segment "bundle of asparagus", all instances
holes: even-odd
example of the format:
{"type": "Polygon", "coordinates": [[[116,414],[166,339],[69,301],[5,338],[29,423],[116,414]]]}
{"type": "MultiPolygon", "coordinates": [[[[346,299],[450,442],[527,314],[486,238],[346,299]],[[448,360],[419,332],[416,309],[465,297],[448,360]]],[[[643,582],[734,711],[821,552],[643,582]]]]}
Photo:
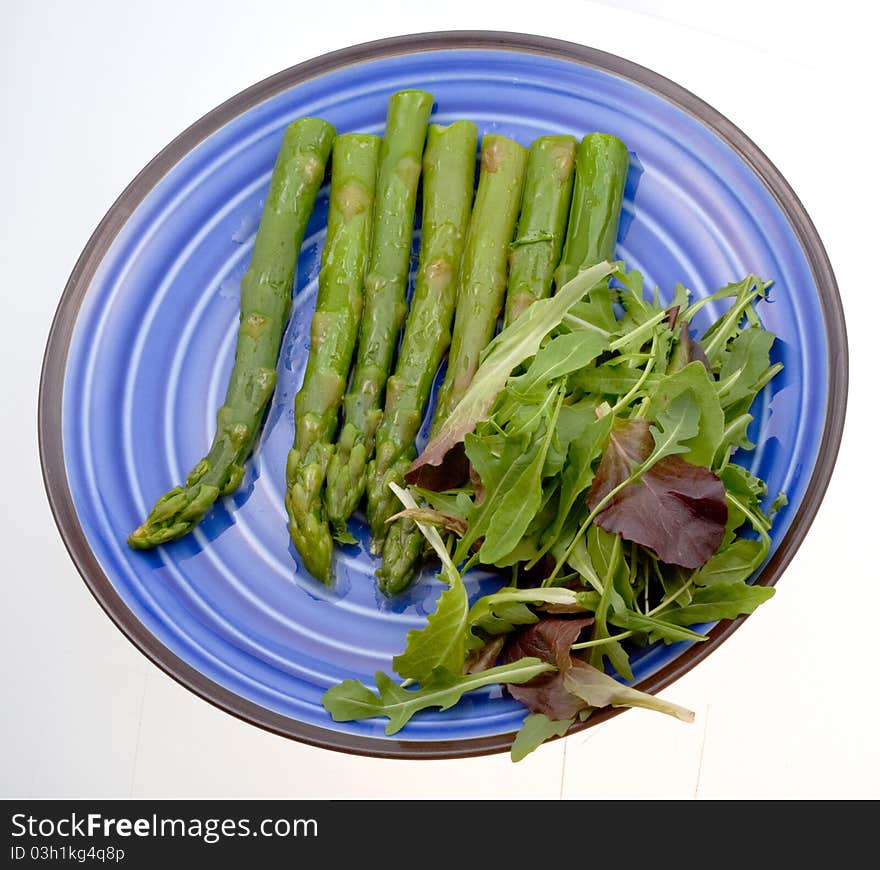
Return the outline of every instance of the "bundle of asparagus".
{"type": "MultiPolygon", "coordinates": [[[[393,518],[400,506],[393,490],[418,466],[415,443],[437,373],[448,349],[448,363],[431,424],[436,434],[470,384],[500,321],[511,325],[533,302],[550,296],[583,269],[613,256],[628,165],[628,150],[615,136],[593,133],[578,141],[572,136],[541,136],[527,148],[505,136],[489,132],[482,137],[478,178],[475,183],[478,130],[471,121],[429,125],[434,96],[422,90],[404,90],[389,97],[384,138],[355,132],[337,136],[330,124],[315,118],[300,119],[287,129],[274,170],[249,269],[242,283],[241,318],[235,363],[212,447],[181,486],[164,495],[129,539],[131,547],[147,549],[192,531],[216,499],[238,486],[276,382],[277,355],[290,307],[290,291],[303,234],[332,149],[330,204],[308,362],[294,408],[294,442],[288,457],[285,501],[290,535],[310,574],[331,584],[334,540],[350,540],[346,522],[364,499],[374,551],[384,557],[376,576],[381,590],[390,595],[407,588],[421,562],[424,540],[412,518],[393,518]],[[406,304],[418,190],[422,193],[420,257],[411,302],[406,304]]],[[[417,474],[431,475],[431,467],[423,464],[417,474]]]]}

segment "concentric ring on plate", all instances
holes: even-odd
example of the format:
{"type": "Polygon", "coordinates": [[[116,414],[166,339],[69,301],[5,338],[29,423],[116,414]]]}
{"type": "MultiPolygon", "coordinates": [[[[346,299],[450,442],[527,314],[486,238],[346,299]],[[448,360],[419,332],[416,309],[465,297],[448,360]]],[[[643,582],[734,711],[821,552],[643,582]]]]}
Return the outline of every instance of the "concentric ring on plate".
{"type": "MultiPolygon", "coordinates": [[[[372,559],[363,545],[340,548],[338,587],[329,592],[304,575],[287,537],[282,498],[284,458],[292,440],[292,401],[304,363],[326,211],[326,190],[316,207],[300,260],[294,310],[279,361],[279,383],[255,454],[239,492],[219,504],[194,535],[147,554],[128,550],[124,537],[154,497],[175,483],[206,448],[229,369],[238,308],[237,281],[243,273],[276,147],[286,123],[304,114],[321,114],[342,130],[381,131],[386,98],[399,87],[424,86],[437,96],[437,121],[469,116],[481,127],[527,141],[541,133],[613,131],[630,146],[638,171],[630,177],[618,253],[666,295],[680,279],[699,296],[752,270],[777,283],[761,315],[780,339],[776,353],[787,369],[755,410],[758,447],[746,460],[772,487],[789,491],[790,505],[780,516],[772,552],[756,582],[774,584],[805,535],[823,497],[839,447],[846,404],[847,352],[844,319],[833,273],[815,228],[782,176],[746,136],[700,99],[657,74],[617,57],[578,45],[523,34],[452,32],[398,37],[348,48],[298,65],[243,91],[198,121],[162,151],[123,192],[90,239],[66,286],[48,339],[40,388],[39,433],[44,482],[63,540],[92,593],[128,638],[163,670],[205,699],[259,726],[320,746],[383,757],[453,757],[507,749],[525,710],[498,690],[483,690],[451,712],[421,714],[394,738],[385,737],[382,722],[332,723],[319,702],[325,688],[346,676],[369,681],[375,669],[389,670],[408,629],[420,624],[440,588],[429,574],[399,599],[385,600],[374,588],[372,559]]],[[[740,625],[743,619],[717,624],[704,644],[649,648],[634,664],[639,688],[656,693],[702,659],[740,625]]],[[[472,592],[490,588],[498,579],[479,573],[470,578],[472,592]]],[[[587,721],[587,727],[615,714],[608,711],[587,721]]]]}

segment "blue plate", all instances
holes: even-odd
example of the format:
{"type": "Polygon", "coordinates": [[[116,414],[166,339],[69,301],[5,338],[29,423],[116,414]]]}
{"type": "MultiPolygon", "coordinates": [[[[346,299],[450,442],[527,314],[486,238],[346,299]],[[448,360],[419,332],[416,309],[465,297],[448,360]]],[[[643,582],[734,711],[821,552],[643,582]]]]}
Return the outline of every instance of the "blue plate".
{"type": "MultiPolygon", "coordinates": [[[[260,442],[239,492],[217,504],[194,534],[152,552],[134,552],[124,541],[158,496],[177,483],[208,446],[233,357],[241,279],[246,267],[274,159],[286,124],[303,115],[319,115],[343,131],[382,132],[387,99],[398,88],[425,88],[436,96],[434,120],[445,124],[461,117],[526,144],[540,134],[608,131],[626,141],[633,157],[617,253],[667,297],[678,280],[700,297],[752,271],[775,282],[770,301],[760,306],[765,325],[780,337],[773,354],[786,366],[757,403],[753,454],[739,458],[790,499],[774,530],[774,549],[756,582],[774,583],[804,536],[825,490],[840,440],[847,385],[845,328],[834,277],[814,227],[783,178],[753,144],[726,119],[679,86],[625,60],[572,44],[515,34],[453,32],[391,39],[347,49],[294,67],[233,97],[177,138],[131,183],[92,236],[65,289],[47,347],[40,398],[41,454],[47,491],[62,535],[81,573],[101,604],[132,641],[167,672],[204,698],[256,724],[316,745],[376,755],[414,757],[470,755],[508,748],[525,709],[498,689],[474,693],[451,711],[421,713],[393,738],[384,736],[385,719],[333,724],[320,702],[325,689],[347,677],[371,682],[376,669],[389,671],[409,629],[422,624],[440,589],[428,572],[406,593],[390,601],[377,592],[364,523],[355,521],[359,544],[338,549],[338,586],[329,592],[306,574],[288,538],[283,498],[285,458],[293,437],[293,400],[304,370],[326,216],[327,190],[319,197],[299,262],[293,313],[279,359],[279,381],[260,442]]],[[[634,662],[638,685],[651,692],[662,688],[715,648],[738,624],[716,624],[706,644],[651,647],[634,662]]],[[[475,574],[467,581],[474,596],[495,587],[498,578],[475,574]]]]}

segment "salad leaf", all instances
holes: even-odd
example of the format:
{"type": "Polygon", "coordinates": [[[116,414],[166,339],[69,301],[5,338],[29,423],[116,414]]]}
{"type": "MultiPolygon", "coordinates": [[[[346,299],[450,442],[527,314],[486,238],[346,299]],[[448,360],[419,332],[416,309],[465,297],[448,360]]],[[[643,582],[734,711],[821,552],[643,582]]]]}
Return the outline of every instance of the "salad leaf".
{"type": "MultiPolygon", "coordinates": [[[[522,436],[506,438],[502,436],[494,440],[469,434],[465,439],[467,455],[485,493],[483,499],[474,505],[469,514],[468,530],[458,545],[457,559],[464,558],[476,542],[490,532],[490,526],[509,504],[520,508],[525,501],[528,512],[536,511],[540,503],[541,489],[534,479],[540,480],[540,467],[541,451],[539,442],[522,436]]],[[[496,529],[496,535],[504,529],[496,529]]]]}
{"type": "Polygon", "coordinates": [[[709,361],[698,341],[691,336],[688,321],[678,318],[676,309],[676,316],[679,327],[678,337],[668,369],[671,372],[679,371],[692,362],[698,362],[702,364],[708,373],[711,369],[709,361]]]}
{"type": "Polygon", "coordinates": [[[701,567],[718,548],[723,538],[727,516],[724,484],[713,472],[686,462],[676,454],[685,450],[684,441],[692,437],[699,414],[695,405],[678,397],[666,411],[658,414],[658,426],[651,426],[643,419],[620,420],[613,428],[589,494],[588,505],[594,511],[607,501],[594,520],[600,527],[653,550],[664,562],[689,568],[701,567]]]}
{"type": "Polygon", "coordinates": [[[551,381],[585,367],[608,348],[608,341],[598,333],[575,332],[556,336],[540,349],[525,373],[509,380],[505,389],[517,396],[524,397],[538,390],[545,390],[551,381]]]}
{"type": "Polygon", "coordinates": [[[384,733],[391,735],[397,732],[420,710],[433,707],[445,710],[458,703],[463,694],[485,686],[500,683],[511,685],[527,682],[553,670],[553,666],[534,657],[528,657],[473,674],[453,674],[446,672],[437,675],[437,679],[427,686],[409,689],[401,687],[382,671],[376,673],[375,678],[378,695],[358,681],[347,679],[333,686],[323,695],[322,702],[334,721],[351,721],[386,715],[389,720],[384,733]]]}
{"type": "Polygon", "coordinates": [[[554,665],[553,671],[543,675],[525,685],[507,686],[509,693],[533,712],[542,713],[553,719],[562,720],[574,717],[584,706],[583,702],[572,694],[564,685],[563,674],[572,667],[571,647],[584,628],[592,624],[593,618],[576,618],[546,617],[531,625],[520,629],[511,636],[502,653],[502,661],[508,663],[534,658],[554,665]]]}
{"type": "Polygon", "coordinates": [[[695,405],[699,413],[696,434],[682,442],[687,449],[682,455],[684,459],[694,465],[707,466],[711,465],[724,431],[725,416],[719,401],[715,382],[701,362],[692,362],[673,374],[668,374],[660,379],[652,392],[651,406],[654,413],[667,412],[674,401],[684,394],[695,405]]]}
{"type": "Polygon", "coordinates": [[[653,442],[653,446],[648,457],[644,462],[645,469],[669,456],[690,452],[687,442],[699,434],[700,409],[688,395],[679,395],[656,414],[656,424],[649,427],[653,442]]]}
{"type": "Polygon", "coordinates": [[[511,748],[511,760],[515,762],[520,761],[550,738],[563,736],[574,722],[574,717],[568,719],[558,720],[550,719],[542,713],[531,713],[526,716],[520,729],[517,733],[511,748]]]}
{"type": "Polygon", "coordinates": [[[577,499],[584,493],[593,481],[595,473],[593,467],[596,459],[601,455],[602,447],[609,435],[613,419],[610,414],[594,420],[586,425],[580,435],[570,442],[567,457],[567,461],[562,471],[559,505],[553,522],[543,539],[540,548],[529,564],[535,564],[539,558],[548,552],[557,541],[577,499]]]}
{"type": "MultiPolygon", "coordinates": [[[[471,607],[468,619],[469,628],[472,636],[476,630],[490,635],[507,634],[518,626],[533,624],[539,620],[539,616],[530,609],[529,605],[552,605],[569,607],[583,611],[594,610],[597,603],[597,595],[592,592],[582,592],[566,588],[544,588],[524,589],[505,587],[496,592],[481,597],[471,607]]],[[[475,636],[471,645],[483,643],[475,636]]]]}
{"type": "Polygon", "coordinates": [[[755,275],[749,275],[739,282],[731,284],[708,297],[695,302],[684,314],[688,321],[694,312],[712,300],[734,296],[733,305],[717,320],[710,326],[701,339],[701,345],[713,370],[717,370],[727,344],[742,331],[742,323],[744,318],[752,322],[758,321],[751,304],[758,299],[765,297],[771,282],[764,282],[755,275]]]}
{"type": "Polygon", "coordinates": [[[761,327],[755,307],[770,286],[753,275],[695,303],[681,284],[666,305],[657,291],[643,295],[640,275],[606,263],[582,273],[552,298],[534,304],[491,342],[465,395],[406,476],[421,486],[394,490],[441,560],[445,589],[423,627],[409,632],[405,650],[393,660],[403,686],[382,673],[376,676],[376,691],[349,680],[327,693],[325,703],[336,719],[386,715],[393,734],[419,709],[450,706],[472,688],[498,681],[530,710],[511,750],[516,760],[604,706],[645,706],[691,722],[694,714],[632,688],[631,649],[650,643],[699,643],[706,639],[700,626],[750,613],[774,591],[748,582],[769,552],[771,521],[784,496],[768,507],[765,482],[730,460],[734,449],[750,449],[751,402],[782,366],[770,360],[773,336],[761,327]],[[507,586],[469,602],[462,575],[479,562],[510,573],[507,586]],[[698,340],[689,328],[710,301],[728,301],[727,309],[698,340]],[[449,551],[437,529],[460,536],[449,551]]]}
{"type": "Polygon", "coordinates": [[[504,635],[499,635],[494,637],[478,648],[472,650],[465,661],[464,672],[473,674],[487,670],[495,665],[506,641],[504,635]]]}
{"type": "Polygon", "coordinates": [[[518,318],[494,338],[482,355],[480,365],[470,385],[438,431],[406,472],[406,479],[409,484],[426,485],[430,483],[430,488],[445,489],[459,481],[447,481],[442,471],[446,456],[455,446],[461,444],[465,435],[473,431],[478,421],[484,419],[514,369],[536,354],[543,340],[562,320],[568,310],[601,281],[615,272],[617,267],[609,262],[602,262],[581,272],[549,298],[536,301],[518,318]]]}
{"type": "Polygon", "coordinates": [[[667,621],[679,625],[685,626],[716,621],[722,619],[733,619],[741,615],[752,613],[758,605],[772,597],[775,591],[772,587],[753,585],[742,581],[729,583],[719,583],[697,588],[693,594],[689,605],[666,612],[663,618],[667,621]]]}
{"type": "Polygon", "coordinates": [[[761,542],[756,540],[742,538],[734,541],[728,546],[718,551],[693,575],[693,583],[699,586],[707,586],[723,583],[734,583],[746,580],[751,574],[763,558],[764,548],[761,542]]]}
{"type": "Polygon", "coordinates": [[[586,299],[575,304],[565,316],[564,323],[569,329],[596,333],[608,338],[618,334],[620,327],[614,310],[615,291],[606,282],[594,288],[586,299]]]}
{"type": "MultiPolygon", "coordinates": [[[[469,453],[473,465],[486,489],[486,497],[471,511],[468,530],[462,539],[457,553],[461,559],[476,541],[483,538],[477,554],[482,563],[496,563],[510,552],[523,536],[541,507],[543,492],[541,484],[545,465],[559,413],[563,395],[560,391],[553,409],[548,412],[543,438],[533,440],[529,450],[519,455],[505,468],[503,464],[504,451],[514,439],[507,440],[499,462],[489,451],[479,450],[469,453]],[[487,475],[492,482],[485,481],[487,475]]],[[[466,438],[466,450],[473,447],[476,437],[469,434],[466,438]]]]}
{"type": "Polygon", "coordinates": [[[628,610],[615,612],[608,620],[615,626],[635,632],[641,632],[647,634],[651,642],[661,640],[667,643],[682,641],[705,641],[707,637],[689,629],[669,622],[658,617],[654,617],[628,610]]]}
{"type": "MultiPolygon", "coordinates": [[[[463,579],[449,555],[435,528],[416,519],[416,523],[441,560],[444,569],[441,575],[450,585],[439,597],[435,611],[428,618],[424,628],[408,631],[405,651],[393,659],[394,670],[402,677],[426,683],[432,680],[437,672],[458,673],[462,671],[466,655],[467,619],[469,603],[463,579]]],[[[390,487],[409,511],[416,509],[416,502],[408,492],[392,482],[390,487]]]]}
{"type": "Polygon", "coordinates": [[[775,335],[756,327],[750,327],[730,341],[720,356],[719,388],[722,404],[725,408],[745,398],[754,396],[757,391],[756,386],[764,374],[770,367],[770,350],[775,340],[775,335]]]}
{"type": "Polygon", "coordinates": [[[619,707],[624,706],[645,708],[668,714],[684,722],[692,723],[695,717],[693,712],[677,705],[620,683],[612,677],[586,663],[576,659],[560,678],[567,690],[588,705],[595,708],[608,706],[619,707]]]}

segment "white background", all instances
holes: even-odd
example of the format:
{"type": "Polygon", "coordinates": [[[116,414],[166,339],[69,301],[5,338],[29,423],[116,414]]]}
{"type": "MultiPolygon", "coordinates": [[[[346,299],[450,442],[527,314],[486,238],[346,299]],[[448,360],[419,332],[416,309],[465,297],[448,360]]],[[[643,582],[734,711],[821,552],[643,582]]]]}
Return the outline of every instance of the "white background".
{"type": "Polygon", "coordinates": [[[2,603],[0,607],[0,797],[150,797],[807,798],[880,797],[880,691],[877,687],[878,517],[877,356],[878,284],[876,45],[858,0],[821,4],[749,0],[720,4],[696,0],[524,3],[447,0],[437,4],[338,0],[324,3],[154,0],[146,3],[4,1],[0,41],[0,247],[3,279],[0,354],[5,421],[0,426],[2,603]],[[826,245],[840,285],[850,333],[851,389],[846,431],[835,475],[811,532],[778,585],[777,594],[706,660],[663,693],[698,713],[693,726],[638,709],[546,747],[516,766],[505,755],[445,762],[388,761],[349,756],[296,744],[243,723],[194,697],[150,664],[116,629],[91,597],[67,556],[51,517],[40,477],[36,432],[37,378],[49,325],[69,272],[93,229],[129,180],[175,135],[227,97],[275,72],[324,52],[367,40],[412,32],[463,28],[516,30],[564,38],[618,54],[668,76],[706,100],[746,132],[782,171],[802,200],[826,245]]]}

